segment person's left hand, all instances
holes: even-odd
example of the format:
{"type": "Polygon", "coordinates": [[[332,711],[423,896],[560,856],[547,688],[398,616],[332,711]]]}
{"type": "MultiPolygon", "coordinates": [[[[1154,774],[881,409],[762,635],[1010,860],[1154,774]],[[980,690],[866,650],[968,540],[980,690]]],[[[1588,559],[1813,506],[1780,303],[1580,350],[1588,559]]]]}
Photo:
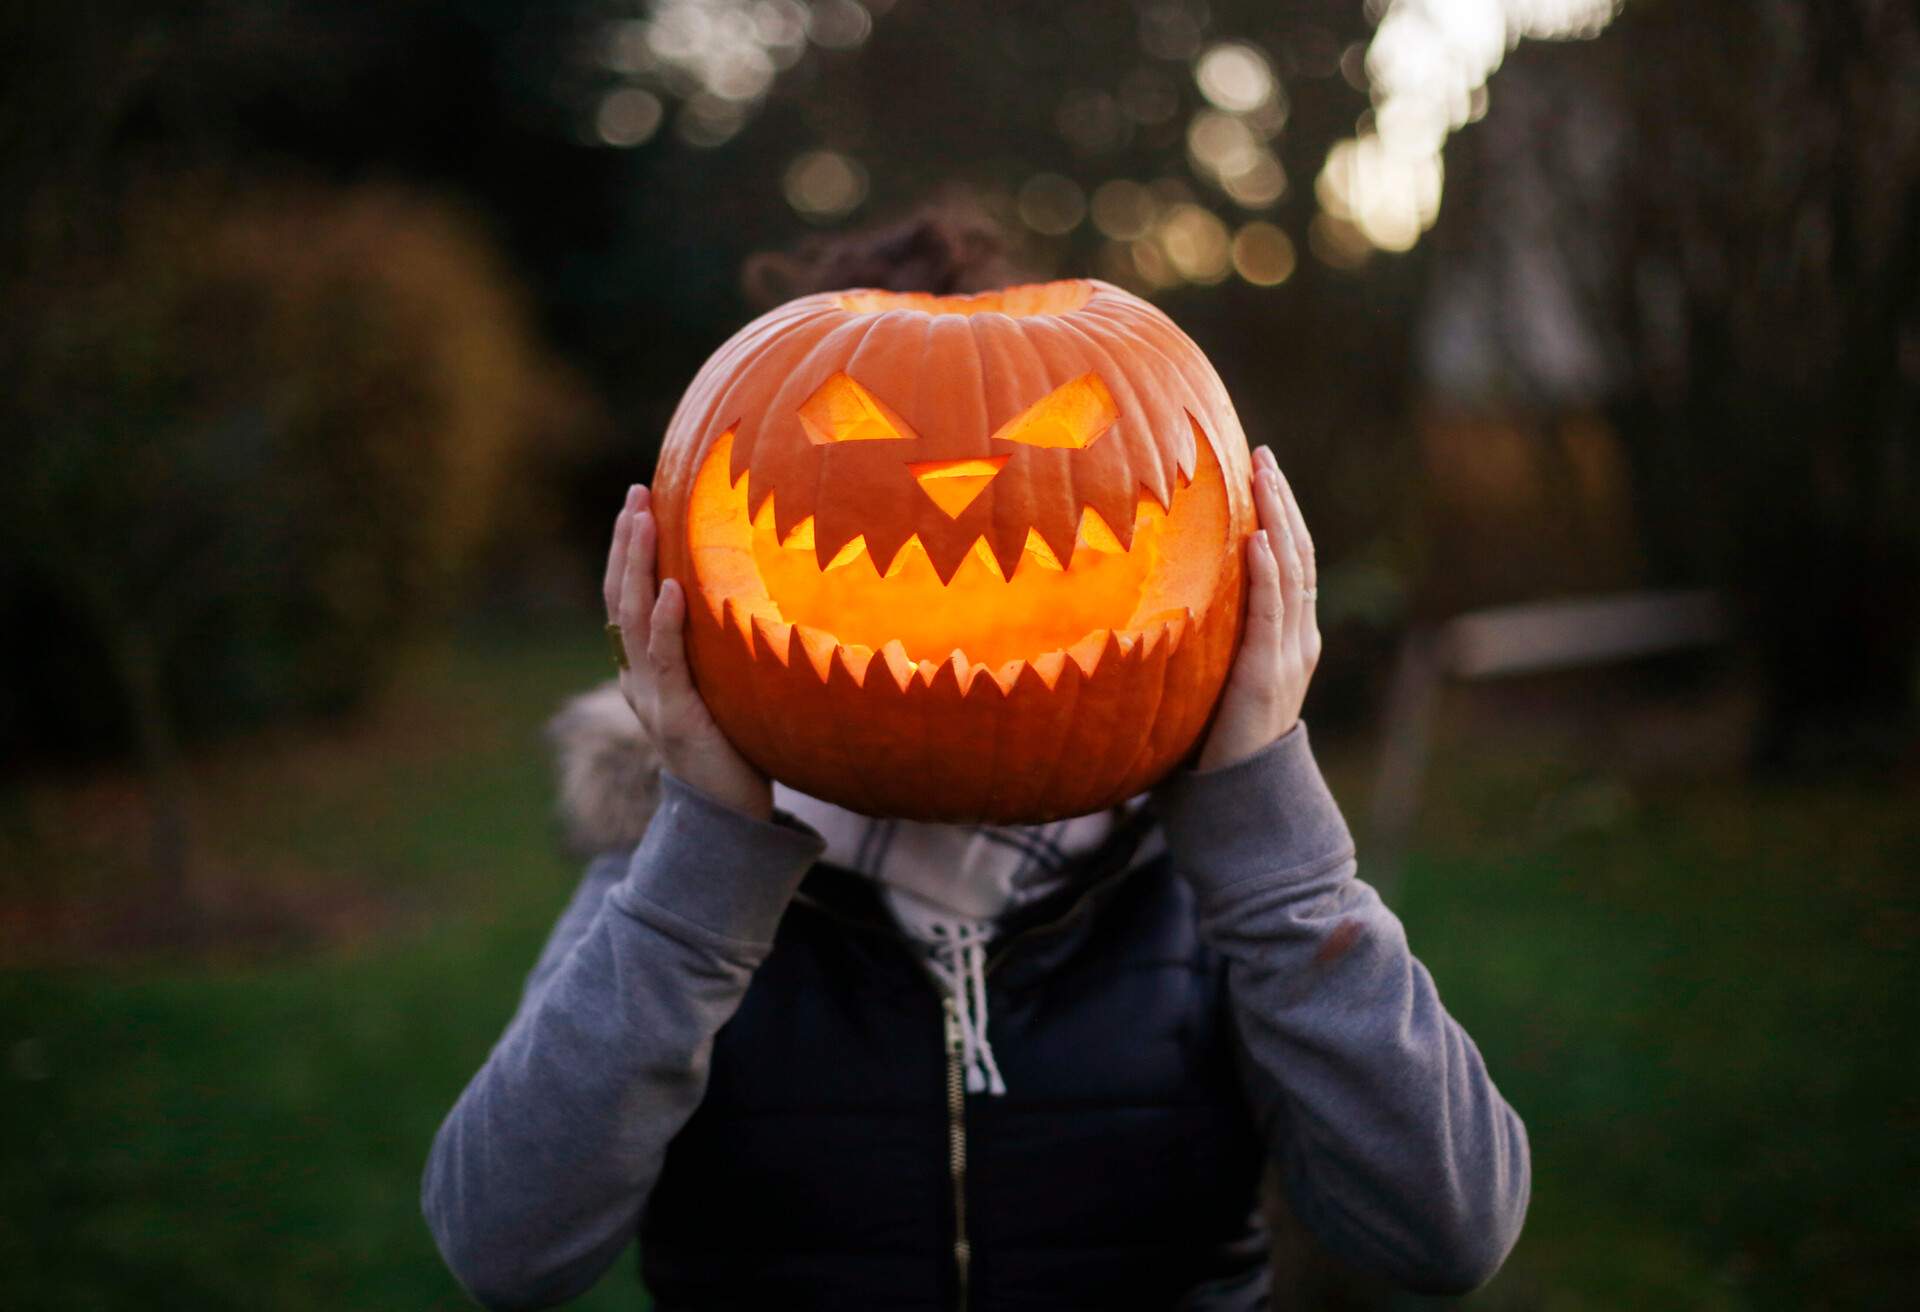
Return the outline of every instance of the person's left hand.
{"type": "Polygon", "coordinates": [[[1194,765],[1199,770],[1215,769],[1249,757],[1294,728],[1322,648],[1315,602],[1317,576],[1313,547],[1297,503],[1269,448],[1261,447],[1254,452],[1253,492],[1261,528],[1250,537],[1246,547],[1249,584],[1244,637],[1220,701],[1214,725],[1194,765]]]}

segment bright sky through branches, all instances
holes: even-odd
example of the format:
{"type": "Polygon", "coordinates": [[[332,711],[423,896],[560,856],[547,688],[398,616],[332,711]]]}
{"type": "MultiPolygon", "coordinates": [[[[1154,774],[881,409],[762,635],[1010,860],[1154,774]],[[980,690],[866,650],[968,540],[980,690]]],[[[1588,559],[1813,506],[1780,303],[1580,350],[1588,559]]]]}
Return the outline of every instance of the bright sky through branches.
{"type": "Polygon", "coordinates": [[[1617,13],[1620,0],[1386,0],[1364,64],[1373,104],[1370,121],[1355,137],[1334,144],[1315,188],[1323,210],[1334,223],[1348,226],[1373,247],[1390,251],[1408,251],[1437,217],[1442,181],[1441,152],[1448,135],[1484,113],[1487,80],[1519,40],[1584,38],[1599,34],[1617,13]]]}

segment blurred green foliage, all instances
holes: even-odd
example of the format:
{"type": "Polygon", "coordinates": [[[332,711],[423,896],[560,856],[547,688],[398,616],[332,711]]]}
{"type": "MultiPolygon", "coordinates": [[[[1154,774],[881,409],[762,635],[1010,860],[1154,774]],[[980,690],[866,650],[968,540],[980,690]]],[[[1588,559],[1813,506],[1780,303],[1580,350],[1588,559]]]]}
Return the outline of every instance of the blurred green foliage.
{"type": "MultiPolygon", "coordinates": [[[[1516,728],[1497,757],[1472,748],[1482,737],[1449,720],[1402,904],[1411,940],[1529,1126],[1536,1172],[1530,1223],[1504,1273],[1467,1306],[1496,1309],[1901,1307],[1916,1277],[1916,1104],[1907,1069],[1920,1033],[1913,864],[1920,859],[1920,818],[1896,791],[1800,784],[1750,791],[1707,773],[1652,776],[1599,770],[1533,728],[1516,728]]],[[[251,858],[247,877],[296,883],[328,870],[392,899],[382,932],[304,955],[122,962],[107,970],[0,974],[0,1255],[10,1306],[80,1308],[145,1303],[216,1310],[464,1307],[417,1215],[417,1180],[433,1130],[504,1024],[541,939],[577,877],[542,818],[553,790],[536,746],[538,721],[601,668],[597,636],[586,622],[566,638],[473,643],[409,681],[372,731],[393,741],[386,750],[319,742],[304,752],[251,752],[205,785],[219,797],[223,845],[251,858]]],[[[1321,747],[1347,811],[1359,815],[1367,753],[1337,739],[1321,747]]],[[[581,1307],[634,1307],[631,1263],[625,1259],[581,1307]]]]}
{"type": "Polygon", "coordinates": [[[494,528],[503,490],[533,449],[562,443],[585,420],[586,406],[538,346],[504,268],[477,224],[444,204],[391,188],[319,189],[173,178],[142,183],[97,229],[46,243],[48,258],[11,286],[4,309],[7,443],[0,461],[0,529],[9,566],[0,578],[0,606],[41,642],[12,644],[0,659],[0,737],[30,748],[129,723],[102,716],[125,705],[195,731],[356,703],[387,671],[400,643],[451,600],[451,584],[494,528]]]}

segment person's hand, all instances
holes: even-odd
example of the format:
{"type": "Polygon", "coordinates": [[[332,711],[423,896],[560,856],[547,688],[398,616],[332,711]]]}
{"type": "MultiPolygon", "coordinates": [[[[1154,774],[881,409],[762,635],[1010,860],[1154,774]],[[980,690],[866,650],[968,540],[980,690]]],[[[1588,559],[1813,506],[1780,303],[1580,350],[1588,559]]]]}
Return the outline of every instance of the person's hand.
{"type": "Polygon", "coordinates": [[[604,596],[609,622],[618,624],[630,666],[619,673],[620,689],[661,756],[664,769],[713,798],[761,820],[772,816],[770,780],[744,759],[722,733],[692,682],[685,655],[686,592],[671,578],[655,586],[657,530],[647,487],[634,485],[616,522],[604,580],[604,596]]]}
{"type": "Polygon", "coordinates": [[[1249,583],[1245,632],[1210,733],[1196,761],[1196,769],[1211,770],[1249,757],[1294,728],[1323,645],[1316,618],[1316,569],[1313,546],[1296,501],[1269,448],[1261,447],[1254,454],[1254,496],[1261,528],[1251,536],[1246,546],[1249,583]]]}

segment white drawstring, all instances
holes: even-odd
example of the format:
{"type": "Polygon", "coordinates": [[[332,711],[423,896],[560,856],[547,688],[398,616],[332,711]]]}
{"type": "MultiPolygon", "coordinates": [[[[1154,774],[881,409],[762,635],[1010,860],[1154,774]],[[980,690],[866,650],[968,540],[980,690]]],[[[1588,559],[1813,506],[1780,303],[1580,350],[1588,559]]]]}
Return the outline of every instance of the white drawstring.
{"type": "Polygon", "coordinates": [[[947,825],[871,818],[775,784],[775,806],[813,827],[828,842],[824,860],[875,880],[893,917],[949,998],[960,1033],[968,1091],[998,1095],[1007,1091],[987,1035],[986,944],[995,926],[1010,912],[1065,888],[1077,863],[1097,852],[1129,812],[1124,807],[1036,826],[947,825]]]}
{"type": "Polygon", "coordinates": [[[930,925],[936,937],[928,958],[931,969],[953,999],[961,1036],[967,1092],[1002,1095],[1007,1092],[987,1036],[988,1013],[985,980],[987,926],[959,921],[937,921],[930,925]]]}

